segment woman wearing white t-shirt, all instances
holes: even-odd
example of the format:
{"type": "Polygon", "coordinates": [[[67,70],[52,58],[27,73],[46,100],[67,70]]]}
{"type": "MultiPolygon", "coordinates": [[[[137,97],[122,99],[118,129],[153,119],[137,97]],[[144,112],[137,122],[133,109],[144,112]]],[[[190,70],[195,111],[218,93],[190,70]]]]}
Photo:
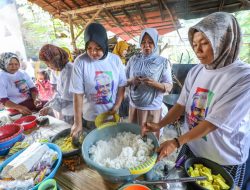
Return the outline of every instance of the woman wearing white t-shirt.
{"type": "Polygon", "coordinates": [[[182,145],[184,145],[181,150],[180,155],[185,154],[190,157],[203,157],[214,161],[221,165],[233,176],[235,184],[241,188],[245,171],[245,163],[248,157],[250,144],[250,120],[249,116],[250,110],[250,103],[249,99],[250,93],[250,69],[249,65],[242,62],[238,58],[241,40],[241,35],[240,28],[236,19],[232,15],[222,12],[210,14],[197,24],[189,29],[189,40],[191,45],[201,64],[199,64],[193,68],[189,72],[177,103],[159,123],[146,123],[143,129],[143,135],[149,131],[154,131],[166,125],[175,121],[185,111],[185,121],[184,126],[188,131],[179,137],[163,142],[159,149],[159,160],[169,155],[182,145]]]}
{"type": "Polygon", "coordinates": [[[8,110],[12,114],[20,113],[23,114],[32,114],[32,111],[38,111],[42,106],[41,102],[38,98],[38,92],[32,80],[29,75],[20,69],[20,63],[17,55],[10,52],[0,54],[0,57],[0,84],[1,88],[0,89],[0,101],[8,110]]]}
{"type": "Polygon", "coordinates": [[[112,113],[116,112],[119,108],[124,95],[126,81],[125,70],[124,66],[118,56],[108,52],[108,42],[106,30],[101,24],[95,23],[91,23],[86,29],[84,35],[86,53],[79,56],[75,59],[70,89],[74,94],[74,107],[75,121],[71,131],[71,136],[76,137],[84,131],[89,131],[95,128],[94,121],[96,116],[104,112],[108,112],[112,113]]]}
{"type": "Polygon", "coordinates": [[[71,75],[73,67],[72,63],[70,62],[69,61],[67,52],[61,48],[53,45],[51,44],[47,44],[43,46],[39,52],[39,59],[45,62],[45,63],[54,73],[59,72],[58,77],[56,83],[56,91],[54,96],[52,100],[50,100],[40,112],[41,115],[47,115],[50,109],[52,109],[58,112],[59,114],[58,119],[61,119],[70,124],[73,124],[74,119],[73,108],[73,95],[69,90],[71,75]]]}

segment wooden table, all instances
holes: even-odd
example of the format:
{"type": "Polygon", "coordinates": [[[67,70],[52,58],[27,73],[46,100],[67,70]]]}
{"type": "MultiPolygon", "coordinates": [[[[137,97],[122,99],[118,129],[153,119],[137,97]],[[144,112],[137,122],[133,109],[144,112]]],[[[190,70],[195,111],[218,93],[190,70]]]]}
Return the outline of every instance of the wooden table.
{"type": "Polygon", "coordinates": [[[55,177],[56,180],[62,190],[115,190],[121,185],[119,184],[114,184],[103,180],[101,176],[94,170],[90,169],[86,164],[82,162],[78,170],[77,170],[73,172],[67,169],[66,167],[62,166],[59,169],[55,177]]]}

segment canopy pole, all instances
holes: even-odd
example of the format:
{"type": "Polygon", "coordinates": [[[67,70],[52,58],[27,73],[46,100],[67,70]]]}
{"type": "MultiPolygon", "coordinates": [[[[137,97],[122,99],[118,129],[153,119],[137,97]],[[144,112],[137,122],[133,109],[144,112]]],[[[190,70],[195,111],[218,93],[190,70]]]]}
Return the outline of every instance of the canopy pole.
{"type": "Polygon", "coordinates": [[[102,8],[98,10],[92,18],[88,21],[77,35],[75,38],[75,42],[76,41],[78,37],[79,37],[89,24],[93,22],[94,20],[100,13],[103,9],[105,7],[102,7],[102,8]]]}
{"type": "Polygon", "coordinates": [[[73,47],[74,52],[78,51],[77,50],[76,44],[76,40],[74,35],[74,31],[72,19],[72,15],[69,14],[68,17],[69,24],[70,26],[71,40],[71,44],[73,47]]]}

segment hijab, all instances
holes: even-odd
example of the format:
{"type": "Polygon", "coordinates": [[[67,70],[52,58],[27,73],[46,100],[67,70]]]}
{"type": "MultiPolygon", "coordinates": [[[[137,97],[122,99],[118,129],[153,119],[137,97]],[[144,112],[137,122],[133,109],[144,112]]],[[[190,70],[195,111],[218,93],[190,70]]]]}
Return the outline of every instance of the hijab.
{"type": "Polygon", "coordinates": [[[68,53],[68,58],[71,63],[74,62],[73,56],[72,55],[70,51],[67,47],[60,47],[68,53]]]}
{"type": "Polygon", "coordinates": [[[7,67],[10,62],[11,59],[14,58],[20,63],[17,55],[13,53],[9,52],[5,52],[5,53],[0,54],[0,69],[1,69],[6,72],[7,72],[7,67]]]}
{"type": "Polygon", "coordinates": [[[241,40],[241,33],[239,25],[235,17],[228,13],[224,12],[218,12],[211,14],[206,17],[197,24],[189,29],[188,35],[191,46],[193,47],[193,42],[192,44],[194,34],[196,30],[203,33],[209,41],[212,47],[213,51],[214,59],[212,63],[208,65],[204,65],[207,69],[212,70],[221,68],[233,63],[238,57],[240,48],[241,40]]]}
{"type": "Polygon", "coordinates": [[[115,46],[113,52],[115,54],[119,56],[123,63],[124,65],[126,62],[126,60],[123,56],[122,58],[123,51],[128,49],[129,46],[127,42],[125,41],[119,41],[115,46]]]}
{"type": "Polygon", "coordinates": [[[85,49],[87,49],[88,44],[91,40],[92,41],[98,44],[102,49],[104,53],[103,57],[99,60],[105,59],[108,53],[108,39],[106,30],[101,24],[97,23],[90,23],[86,28],[84,34],[84,38],[86,45],[85,44],[85,49]]]}
{"type": "MultiPolygon", "coordinates": [[[[157,46],[158,40],[158,33],[156,29],[152,28],[145,28],[141,33],[140,39],[139,41],[141,45],[143,38],[145,34],[147,34],[152,38],[155,47],[150,55],[145,55],[141,53],[131,58],[129,65],[131,67],[130,70],[133,73],[129,77],[133,76],[134,77],[139,76],[152,78],[154,80],[160,82],[162,78],[164,72],[166,72],[167,67],[166,63],[166,59],[158,55],[158,44],[157,46]]],[[[144,84],[141,84],[136,87],[134,86],[130,86],[130,95],[131,99],[136,106],[140,106],[144,107],[145,106],[150,105],[158,94],[158,91],[154,88],[148,86],[144,84]]]]}
{"type": "Polygon", "coordinates": [[[55,66],[57,68],[59,68],[59,70],[62,70],[64,67],[69,61],[68,57],[68,53],[64,50],[63,49],[58,47],[51,44],[45,44],[40,50],[39,55],[39,59],[43,61],[49,62],[55,66]]]}

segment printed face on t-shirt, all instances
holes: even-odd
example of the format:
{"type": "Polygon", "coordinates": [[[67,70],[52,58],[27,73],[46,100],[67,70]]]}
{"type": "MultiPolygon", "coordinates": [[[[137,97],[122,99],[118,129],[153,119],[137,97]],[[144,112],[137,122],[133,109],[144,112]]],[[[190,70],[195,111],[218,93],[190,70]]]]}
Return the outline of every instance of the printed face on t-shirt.
{"type": "Polygon", "coordinates": [[[95,85],[96,93],[91,95],[92,96],[92,100],[95,101],[96,104],[104,104],[111,103],[112,101],[113,92],[114,84],[112,73],[111,71],[96,71],[95,78],[96,87],[95,85]]]}

